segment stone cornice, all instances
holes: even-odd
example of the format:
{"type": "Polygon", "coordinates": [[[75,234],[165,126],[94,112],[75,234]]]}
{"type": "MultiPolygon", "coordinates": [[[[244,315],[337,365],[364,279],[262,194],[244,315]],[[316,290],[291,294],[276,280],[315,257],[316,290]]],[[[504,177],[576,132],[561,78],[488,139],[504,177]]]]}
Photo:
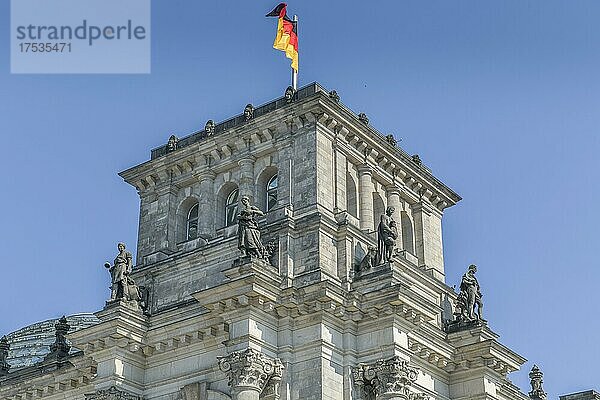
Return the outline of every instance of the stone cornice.
{"type": "Polygon", "coordinates": [[[504,377],[509,373],[517,371],[527,360],[511,350],[497,341],[498,336],[493,333],[485,325],[471,330],[448,335],[448,340],[456,349],[453,358],[453,362],[455,366],[454,372],[458,372],[476,368],[489,368],[504,377]]]}
{"type": "MultiPolygon", "coordinates": [[[[312,84],[300,90],[308,90],[302,98],[289,105],[281,104],[255,118],[249,122],[239,123],[229,123],[238,117],[217,125],[218,135],[202,138],[198,135],[189,144],[177,150],[121,172],[120,176],[137,188],[141,193],[163,183],[168,171],[172,171],[174,178],[204,166],[211,166],[219,171],[218,163],[226,161],[227,168],[231,168],[229,162],[234,154],[249,154],[250,147],[254,156],[260,155],[262,145],[267,144],[273,148],[273,142],[286,135],[292,137],[298,129],[315,123],[332,133],[332,137],[336,142],[336,148],[348,150],[348,156],[355,158],[354,162],[358,164],[367,162],[374,167],[374,173],[382,175],[386,185],[399,183],[416,198],[425,198],[440,210],[453,205],[462,198],[436,178],[424,167],[416,162],[400,148],[390,145],[381,134],[371,127],[358,120],[358,116],[340,103],[332,101],[323,89],[317,84],[312,84]]],[[[191,141],[184,138],[180,143],[191,141]]],[[[276,106],[281,99],[273,102],[276,106]]]]}
{"type": "Polygon", "coordinates": [[[317,112],[317,121],[327,129],[331,129],[327,126],[335,126],[336,140],[338,148],[350,150],[347,155],[358,165],[365,163],[365,158],[370,165],[379,167],[374,169],[374,174],[384,170],[387,175],[380,177],[388,180],[387,184],[393,184],[399,180],[407,190],[411,191],[418,198],[419,192],[423,189],[421,197],[425,197],[440,210],[456,204],[462,198],[436,178],[424,167],[415,163],[410,156],[398,147],[394,147],[385,141],[384,136],[370,126],[360,122],[354,113],[345,107],[333,102],[325,96],[320,95],[321,112],[317,112]]]}

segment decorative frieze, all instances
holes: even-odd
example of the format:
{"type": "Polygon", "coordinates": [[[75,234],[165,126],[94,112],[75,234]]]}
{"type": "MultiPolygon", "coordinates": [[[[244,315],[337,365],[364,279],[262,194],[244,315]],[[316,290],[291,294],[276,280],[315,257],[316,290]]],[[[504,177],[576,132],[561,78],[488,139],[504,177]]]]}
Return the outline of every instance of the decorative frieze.
{"type": "Polygon", "coordinates": [[[368,399],[383,400],[381,399],[423,400],[429,399],[427,395],[415,391],[411,387],[418,377],[419,370],[408,365],[408,361],[401,359],[398,355],[388,359],[381,359],[371,364],[360,364],[356,367],[352,368],[353,381],[358,390],[368,399]]]}
{"type": "Polygon", "coordinates": [[[282,378],[283,366],[280,360],[271,358],[253,349],[248,349],[241,351],[232,353],[226,356],[217,358],[220,370],[227,373],[229,385],[235,393],[247,390],[255,391],[259,393],[266,391],[274,394],[273,398],[277,399],[279,396],[279,384],[282,378]]]}
{"type": "Polygon", "coordinates": [[[95,393],[85,395],[85,400],[143,400],[143,397],[126,392],[116,388],[115,386],[112,386],[108,389],[96,391],[95,393]]]}

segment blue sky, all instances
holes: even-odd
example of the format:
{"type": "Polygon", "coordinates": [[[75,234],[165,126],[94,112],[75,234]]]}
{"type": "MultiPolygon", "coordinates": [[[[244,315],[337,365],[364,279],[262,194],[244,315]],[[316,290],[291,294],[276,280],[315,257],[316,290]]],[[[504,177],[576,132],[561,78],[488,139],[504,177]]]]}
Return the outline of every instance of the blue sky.
{"type": "MultiPolygon", "coordinates": [[[[417,153],[438,177],[465,198],[445,214],[444,230],[447,284],[457,284],[468,263],[478,264],[487,318],[502,342],[530,360],[511,380],[528,392],[527,373],[534,361],[542,368],[550,398],[598,385],[600,351],[597,285],[600,280],[598,257],[599,198],[600,56],[600,4],[596,1],[384,1],[374,2],[309,0],[289,4],[288,11],[300,17],[300,85],[315,81],[339,92],[343,102],[357,112],[366,112],[373,126],[384,133],[393,132],[406,152],[417,153]]],[[[0,162],[1,208],[4,212],[0,231],[3,257],[0,333],[6,333],[33,322],[70,313],[99,310],[110,293],[103,262],[113,258],[117,241],[125,241],[133,251],[137,232],[138,202],[136,192],[117,176],[117,172],[148,159],[150,149],[164,143],[172,133],[182,136],[202,128],[207,119],[221,120],[241,112],[246,103],[260,104],[281,95],[289,81],[289,61],[271,48],[276,20],[263,17],[276,3],[268,1],[153,1],[152,18],[152,73],[148,75],[10,75],[8,28],[0,38],[0,128],[4,150],[0,162]]],[[[1,26],[9,26],[9,1],[0,2],[1,26]]]]}

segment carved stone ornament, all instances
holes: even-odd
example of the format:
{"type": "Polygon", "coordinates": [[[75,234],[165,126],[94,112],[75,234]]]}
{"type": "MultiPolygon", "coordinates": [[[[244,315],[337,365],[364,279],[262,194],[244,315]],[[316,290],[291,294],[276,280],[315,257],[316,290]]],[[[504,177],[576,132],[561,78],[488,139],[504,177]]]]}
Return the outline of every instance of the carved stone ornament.
{"type": "Polygon", "coordinates": [[[286,103],[288,103],[288,104],[294,101],[296,97],[296,91],[292,86],[288,86],[285,91],[284,96],[286,103]]]}
{"type": "Polygon", "coordinates": [[[0,376],[7,375],[10,369],[10,364],[8,364],[7,360],[10,347],[8,340],[6,336],[3,336],[0,340],[0,376]]]}
{"type": "Polygon", "coordinates": [[[229,386],[235,391],[251,390],[255,390],[260,393],[269,392],[275,399],[279,398],[279,384],[282,378],[283,366],[279,359],[273,359],[253,349],[249,349],[232,353],[226,356],[217,358],[220,370],[227,373],[229,386]]]}
{"type": "Polygon", "coordinates": [[[215,124],[213,120],[208,120],[205,125],[204,132],[206,136],[212,136],[215,132],[215,124]]]}
{"type": "Polygon", "coordinates": [[[365,113],[360,113],[358,116],[359,121],[360,121],[367,125],[369,124],[369,119],[365,113]]]}
{"type": "Polygon", "coordinates": [[[413,156],[412,154],[412,159],[414,163],[420,166],[422,165],[422,160],[421,160],[419,155],[418,154],[414,154],[413,156]]]}
{"type": "Polygon", "coordinates": [[[177,150],[178,140],[177,136],[173,135],[171,135],[168,140],[167,145],[167,153],[177,150]]]}
{"type": "Polygon", "coordinates": [[[529,374],[530,382],[532,389],[529,393],[529,397],[534,400],[547,400],[547,395],[543,388],[543,374],[537,365],[534,365],[531,370],[529,374]]]}
{"type": "Polygon", "coordinates": [[[85,395],[85,400],[143,400],[143,397],[128,393],[119,389],[113,386],[108,389],[98,391],[94,393],[85,395]]]}
{"type": "Polygon", "coordinates": [[[71,346],[67,343],[66,335],[69,331],[70,327],[65,316],[62,316],[55,325],[55,339],[54,343],[50,347],[50,352],[45,358],[46,361],[51,359],[58,360],[62,360],[68,357],[71,346]]]}
{"type": "Polygon", "coordinates": [[[246,121],[248,121],[254,118],[254,107],[251,103],[247,104],[244,110],[244,117],[246,121]]]}
{"type": "Polygon", "coordinates": [[[336,103],[340,101],[340,97],[336,91],[334,90],[333,90],[329,92],[329,97],[336,103]]]}
{"type": "Polygon", "coordinates": [[[429,398],[427,395],[415,391],[411,389],[412,384],[416,381],[419,373],[418,369],[410,367],[407,361],[397,356],[387,359],[381,359],[371,364],[360,364],[356,367],[352,367],[352,375],[354,384],[363,395],[364,398],[377,400],[389,398],[411,400],[425,400],[429,398]]]}
{"type": "Polygon", "coordinates": [[[397,142],[393,134],[387,134],[385,138],[387,143],[394,147],[397,146],[397,142]]]}

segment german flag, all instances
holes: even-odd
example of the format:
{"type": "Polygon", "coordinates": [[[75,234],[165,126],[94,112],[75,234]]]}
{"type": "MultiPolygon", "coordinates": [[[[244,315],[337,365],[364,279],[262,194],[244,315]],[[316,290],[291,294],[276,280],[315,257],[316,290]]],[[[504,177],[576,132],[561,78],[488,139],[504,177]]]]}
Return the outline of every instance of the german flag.
{"type": "Polygon", "coordinates": [[[286,13],[286,3],[280,3],[275,9],[266,15],[268,17],[278,17],[278,25],[277,32],[273,47],[278,50],[284,51],[286,53],[286,57],[292,60],[291,67],[298,73],[298,46],[297,23],[289,18],[286,13]]]}

